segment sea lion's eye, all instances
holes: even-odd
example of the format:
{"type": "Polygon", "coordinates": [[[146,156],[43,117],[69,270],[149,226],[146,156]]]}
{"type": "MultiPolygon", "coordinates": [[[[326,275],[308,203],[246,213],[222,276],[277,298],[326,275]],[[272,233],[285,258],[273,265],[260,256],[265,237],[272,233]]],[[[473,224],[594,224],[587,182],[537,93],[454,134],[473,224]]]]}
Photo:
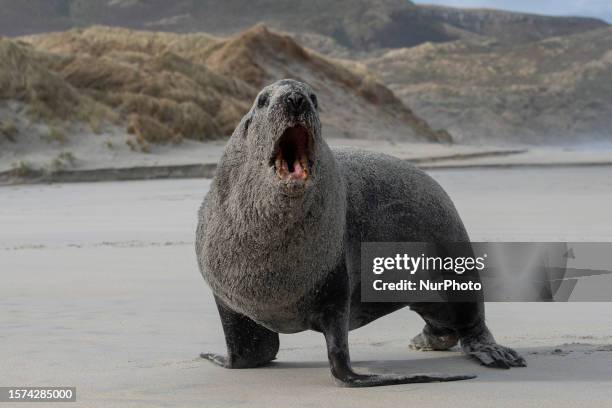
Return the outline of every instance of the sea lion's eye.
{"type": "Polygon", "coordinates": [[[262,93],[259,97],[257,103],[258,108],[262,108],[268,105],[269,99],[269,95],[266,93],[262,93]]]}
{"type": "Polygon", "coordinates": [[[317,98],[315,94],[311,94],[310,97],[311,100],[315,109],[318,109],[318,102],[317,98]]]}

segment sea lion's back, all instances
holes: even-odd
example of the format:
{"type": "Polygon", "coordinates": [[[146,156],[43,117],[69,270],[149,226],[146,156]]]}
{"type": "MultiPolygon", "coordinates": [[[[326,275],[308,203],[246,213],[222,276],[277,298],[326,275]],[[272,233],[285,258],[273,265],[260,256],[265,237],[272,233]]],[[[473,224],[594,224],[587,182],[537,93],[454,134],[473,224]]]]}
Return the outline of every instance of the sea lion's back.
{"type": "Polygon", "coordinates": [[[347,228],[349,235],[360,242],[372,241],[389,242],[395,241],[418,242],[460,242],[469,240],[462,222],[450,198],[438,183],[426,173],[404,160],[383,154],[351,149],[334,149],[334,154],[339,163],[347,185],[347,228]]]}

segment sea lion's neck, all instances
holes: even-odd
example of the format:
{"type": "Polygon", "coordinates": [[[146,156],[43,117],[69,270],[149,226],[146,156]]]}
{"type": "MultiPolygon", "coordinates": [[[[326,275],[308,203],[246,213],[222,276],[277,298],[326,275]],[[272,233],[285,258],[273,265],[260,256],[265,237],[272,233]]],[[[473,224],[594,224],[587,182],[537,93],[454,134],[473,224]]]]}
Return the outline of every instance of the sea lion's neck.
{"type": "MultiPolygon", "coordinates": [[[[317,239],[313,234],[319,224],[344,231],[345,188],[342,176],[332,152],[326,144],[318,149],[317,167],[312,186],[303,195],[289,196],[281,193],[269,178],[262,177],[263,180],[236,177],[235,173],[218,179],[214,187],[216,191],[216,204],[223,216],[220,221],[226,224],[226,229],[241,237],[243,241],[256,241],[258,247],[281,240],[287,243],[294,241],[302,242],[310,238],[317,239]]],[[[257,174],[246,169],[240,176],[257,174]]]]}
{"type": "Polygon", "coordinates": [[[282,309],[293,303],[310,291],[340,262],[342,256],[346,209],[346,189],[344,180],[331,150],[326,146],[321,153],[316,183],[302,202],[286,202],[281,206],[263,189],[253,189],[243,183],[241,195],[237,190],[230,191],[210,190],[213,196],[209,198],[215,217],[209,217],[206,236],[210,239],[205,243],[207,279],[214,291],[226,301],[238,309],[282,309]],[[220,199],[222,195],[226,195],[225,203],[220,199]],[[275,300],[266,302],[261,299],[275,300]]]}

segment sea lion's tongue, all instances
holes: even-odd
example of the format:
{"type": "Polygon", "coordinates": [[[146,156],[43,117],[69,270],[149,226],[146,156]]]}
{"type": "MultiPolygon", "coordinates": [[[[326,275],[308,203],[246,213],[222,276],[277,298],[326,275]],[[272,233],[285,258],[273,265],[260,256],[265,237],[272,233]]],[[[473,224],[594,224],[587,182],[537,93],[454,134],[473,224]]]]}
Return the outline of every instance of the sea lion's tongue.
{"type": "Polygon", "coordinates": [[[305,178],[306,178],[307,174],[305,170],[302,166],[299,159],[296,159],[293,165],[293,171],[294,172],[290,173],[290,178],[294,180],[301,180],[305,178]]]}
{"type": "Polygon", "coordinates": [[[300,158],[296,158],[293,162],[292,166],[290,167],[286,159],[279,154],[276,160],[276,165],[277,173],[281,179],[286,180],[305,180],[308,176],[308,171],[304,164],[308,161],[305,155],[300,158]]]}

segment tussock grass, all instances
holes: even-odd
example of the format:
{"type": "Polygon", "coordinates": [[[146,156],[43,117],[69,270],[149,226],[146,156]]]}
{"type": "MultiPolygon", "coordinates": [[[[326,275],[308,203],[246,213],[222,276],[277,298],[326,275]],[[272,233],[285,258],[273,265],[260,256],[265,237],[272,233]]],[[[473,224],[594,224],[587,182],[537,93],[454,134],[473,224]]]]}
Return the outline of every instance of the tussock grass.
{"type": "Polygon", "coordinates": [[[10,119],[0,120],[0,136],[7,140],[11,142],[15,142],[18,131],[18,129],[14,121],[10,119]]]}
{"type": "Polygon", "coordinates": [[[17,161],[19,162],[12,163],[10,173],[11,177],[18,178],[25,178],[33,175],[39,172],[28,162],[23,160],[17,161]]]}
{"type": "MultiPolygon", "coordinates": [[[[145,152],[157,144],[179,143],[184,139],[207,141],[229,136],[240,119],[248,110],[254,97],[262,86],[281,77],[300,77],[301,73],[309,72],[322,82],[359,98],[361,104],[371,104],[384,110],[388,118],[397,118],[432,139],[433,132],[424,122],[420,121],[385,87],[379,83],[362,67],[352,67],[302,48],[291,37],[271,32],[262,24],[225,40],[203,34],[175,34],[100,27],[23,37],[19,40],[0,39],[0,100],[16,100],[24,103],[32,120],[47,123],[53,129],[69,128],[65,124],[81,122],[89,126],[94,134],[103,134],[107,122],[123,126],[130,136],[127,142],[132,149],[145,152]],[[291,67],[300,67],[294,73],[291,67]]],[[[62,142],[62,138],[50,134],[50,139],[62,142]]]]}
{"type": "Polygon", "coordinates": [[[62,151],[51,161],[50,166],[50,171],[58,171],[67,169],[75,167],[77,160],[75,156],[72,152],[68,151],[62,151]]]}
{"type": "MultiPolygon", "coordinates": [[[[134,31],[130,30],[94,27],[84,30],[72,30],[67,32],[27,37],[23,39],[36,48],[56,56],[45,65],[67,83],[82,94],[101,103],[112,110],[130,133],[136,135],[136,145],[139,150],[150,150],[150,143],[175,143],[185,138],[199,140],[212,140],[228,136],[247,109],[256,91],[248,84],[212,71],[203,63],[202,50],[219,41],[205,34],[187,35],[134,31]]],[[[95,133],[101,133],[102,123],[99,114],[93,113],[85,118],[95,133]]]]}
{"type": "Polygon", "coordinates": [[[135,136],[136,143],[134,146],[130,145],[133,149],[137,145],[140,151],[147,152],[150,150],[150,143],[161,144],[173,143],[175,144],[180,143],[182,139],[180,135],[173,132],[154,118],[137,114],[130,115],[127,129],[128,133],[135,136]]]}
{"type": "Polygon", "coordinates": [[[92,113],[103,117],[107,115],[112,116],[109,110],[88,97],[82,94],[57,74],[46,68],[58,57],[34,50],[29,46],[20,42],[0,38],[0,100],[15,100],[24,103],[27,107],[27,114],[32,120],[53,123],[64,121],[82,121],[92,113]]]}
{"type": "Polygon", "coordinates": [[[56,143],[60,145],[66,145],[69,140],[67,134],[62,130],[57,127],[52,126],[46,135],[42,135],[41,138],[50,143],[56,143]]]}

